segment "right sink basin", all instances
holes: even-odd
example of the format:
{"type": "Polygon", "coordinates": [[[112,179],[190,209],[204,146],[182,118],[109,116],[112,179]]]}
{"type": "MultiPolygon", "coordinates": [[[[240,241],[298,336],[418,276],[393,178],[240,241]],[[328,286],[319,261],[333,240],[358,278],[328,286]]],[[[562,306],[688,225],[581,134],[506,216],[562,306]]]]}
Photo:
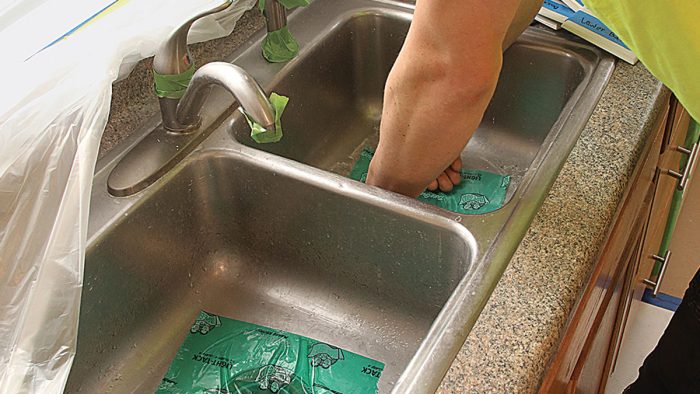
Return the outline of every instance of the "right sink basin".
{"type": "MultiPolygon", "coordinates": [[[[289,137],[275,144],[258,145],[250,138],[248,128],[241,122],[233,130],[235,138],[243,144],[328,171],[347,176],[363,147],[376,148],[382,107],[383,90],[386,79],[406,37],[412,14],[389,9],[370,9],[363,12],[348,14],[325,31],[277,76],[278,80],[270,89],[292,97],[284,115],[284,129],[289,137]]],[[[572,51],[563,47],[546,32],[532,30],[527,32],[505,53],[502,71],[496,91],[480,126],[461,155],[465,168],[486,170],[512,176],[511,195],[537,155],[572,96],[589,74],[598,54],[585,50],[572,51]]],[[[439,133],[439,119],[436,119],[436,137],[439,133]]]]}

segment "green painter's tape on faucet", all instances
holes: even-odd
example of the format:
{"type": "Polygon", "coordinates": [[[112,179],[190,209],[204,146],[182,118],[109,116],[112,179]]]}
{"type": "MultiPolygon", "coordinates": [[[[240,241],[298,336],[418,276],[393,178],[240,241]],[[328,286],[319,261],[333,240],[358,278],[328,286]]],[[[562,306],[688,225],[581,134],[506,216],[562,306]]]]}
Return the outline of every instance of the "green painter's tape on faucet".
{"type": "Polygon", "coordinates": [[[377,385],[384,368],[383,363],[356,354],[336,346],[291,333],[222,317],[201,311],[155,393],[233,393],[330,394],[334,393],[353,394],[377,393],[377,385]]]}
{"type": "Polygon", "coordinates": [[[281,63],[286,62],[294,58],[298,53],[300,48],[298,43],[286,26],[278,30],[272,32],[268,32],[262,43],[262,52],[265,59],[272,63],[281,63]]]}
{"type": "MultiPolygon", "coordinates": [[[[506,193],[510,183],[510,176],[497,174],[480,170],[467,170],[461,169],[462,182],[455,186],[452,191],[447,193],[439,191],[438,192],[426,191],[419,195],[418,200],[425,202],[456,213],[469,215],[486,213],[494,211],[502,207],[506,201],[506,193]]],[[[365,147],[349,176],[352,179],[365,182],[368,169],[374,153],[365,147]]]]}
{"type": "Polygon", "coordinates": [[[269,100],[272,105],[275,112],[275,126],[274,130],[269,130],[252,120],[250,116],[243,111],[242,111],[251,129],[251,138],[258,143],[272,143],[280,141],[283,135],[281,123],[281,117],[289,100],[288,97],[279,95],[275,93],[272,93],[269,100]]]}
{"type": "Polygon", "coordinates": [[[304,7],[309,5],[309,1],[307,0],[276,0],[280,3],[286,8],[289,9],[299,7],[304,7]]]}
{"type": "MultiPolygon", "coordinates": [[[[309,1],[307,0],[276,0],[281,4],[285,7],[285,8],[290,9],[298,7],[304,7],[309,5],[309,1]]],[[[259,0],[258,3],[258,7],[261,12],[263,12],[265,8],[265,0],[259,0]]]]}
{"type": "MultiPolygon", "coordinates": [[[[299,44],[288,29],[286,25],[275,31],[268,32],[262,43],[262,53],[265,59],[272,63],[281,63],[286,62],[294,58],[299,53],[299,44]]],[[[289,9],[308,6],[309,0],[277,0],[284,8],[289,9]]],[[[258,0],[258,7],[261,12],[265,12],[265,0],[258,0]]]]}
{"type": "Polygon", "coordinates": [[[184,94],[195,72],[195,65],[193,62],[188,69],[182,73],[173,75],[160,74],[153,70],[154,84],[156,95],[161,98],[181,99],[184,94]]]}

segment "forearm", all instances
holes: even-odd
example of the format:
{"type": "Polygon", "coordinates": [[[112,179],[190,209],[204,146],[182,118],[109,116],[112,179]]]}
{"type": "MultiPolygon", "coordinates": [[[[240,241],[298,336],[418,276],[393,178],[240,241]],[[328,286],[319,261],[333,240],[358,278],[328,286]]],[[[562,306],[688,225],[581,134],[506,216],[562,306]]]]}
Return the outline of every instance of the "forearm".
{"type": "Polygon", "coordinates": [[[379,146],[368,175],[368,183],[414,197],[458,156],[478,126],[495,88],[502,61],[502,51],[527,25],[532,15],[520,15],[515,13],[535,13],[538,0],[506,0],[495,10],[483,1],[471,0],[425,0],[418,3],[413,23],[404,46],[386,84],[379,146]]]}
{"type": "Polygon", "coordinates": [[[448,64],[431,61],[421,61],[419,56],[414,56],[413,51],[406,51],[406,61],[399,61],[393,69],[385,88],[380,144],[370,167],[369,183],[410,196],[416,196],[443,170],[457,157],[477,127],[493,93],[500,68],[501,56],[499,52],[489,55],[490,64],[448,64]]]}

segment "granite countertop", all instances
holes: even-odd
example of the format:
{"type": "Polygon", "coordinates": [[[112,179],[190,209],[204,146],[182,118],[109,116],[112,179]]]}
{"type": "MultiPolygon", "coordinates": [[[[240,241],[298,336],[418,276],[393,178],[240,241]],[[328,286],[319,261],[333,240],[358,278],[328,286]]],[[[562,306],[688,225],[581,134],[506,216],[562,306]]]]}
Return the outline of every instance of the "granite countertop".
{"type": "MultiPolygon", "coordinates": [[[[631,66],[619,62],[601,99],[554,185],[455,361],[443,381],[438,393],[489,392],[501,393],[533,392],[538,389],[549,361],[556,351],[568,318],[589,277],[640,154],[669,93],[641,64],[631,66]]],[[[100,151],[100,157],[135,131],[137,127],[159,111],[157,99],[153,94],[150,73],[152,59],[146,59],[136,67],[128,78],[114,84],[109,122],[103,135],[100,151]]],[[[264,19],[256,9],[245,13],[230,36],[191,46],[193,57],[198,65],[225,57],[246,41],[256,31],[265,25],[264,19]]]]}

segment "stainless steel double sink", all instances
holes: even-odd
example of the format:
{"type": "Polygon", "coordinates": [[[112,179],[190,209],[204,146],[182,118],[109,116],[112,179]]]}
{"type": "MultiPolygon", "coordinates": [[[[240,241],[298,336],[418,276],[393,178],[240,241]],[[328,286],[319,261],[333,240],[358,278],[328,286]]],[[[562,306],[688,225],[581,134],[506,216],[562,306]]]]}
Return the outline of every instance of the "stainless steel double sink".
{"type": "Polygon", "coordinates": [[[98,163],[92,197],[77,354],[66,392],[147,392],[155,389],[200,310],[292,332],[336,345],[387,364],[378,385],[381,393],[432,392],[438,386],[496,284],[589,117],[612,71],[614,61],[597,49],[564,35],[531,27],[506,53],[500,82],[482,124],[462,154],[465,166],[513,176],[507,205],[491,214],[471,216],[459,215],[345,178],[361,147],[376,145],[384,82],[405,37],[414,6],[400,2],[372,0],[319,0],[291,15],[289,25],[303,47],[298,57],[287,64],[267,64],[258,51],[263,31],[228,59],[249,71],[265,88],[291,97],[283,119],[285,137],[277,144],[255,145],[233,99],[214,89],[204,114],[211,120],[199,143],[183,160],[153,185],[136,195],[118,198],[107,193],[106,181],[112,167],[160,121],[153,118],[136,137],[116,149],[98,163]]]}

